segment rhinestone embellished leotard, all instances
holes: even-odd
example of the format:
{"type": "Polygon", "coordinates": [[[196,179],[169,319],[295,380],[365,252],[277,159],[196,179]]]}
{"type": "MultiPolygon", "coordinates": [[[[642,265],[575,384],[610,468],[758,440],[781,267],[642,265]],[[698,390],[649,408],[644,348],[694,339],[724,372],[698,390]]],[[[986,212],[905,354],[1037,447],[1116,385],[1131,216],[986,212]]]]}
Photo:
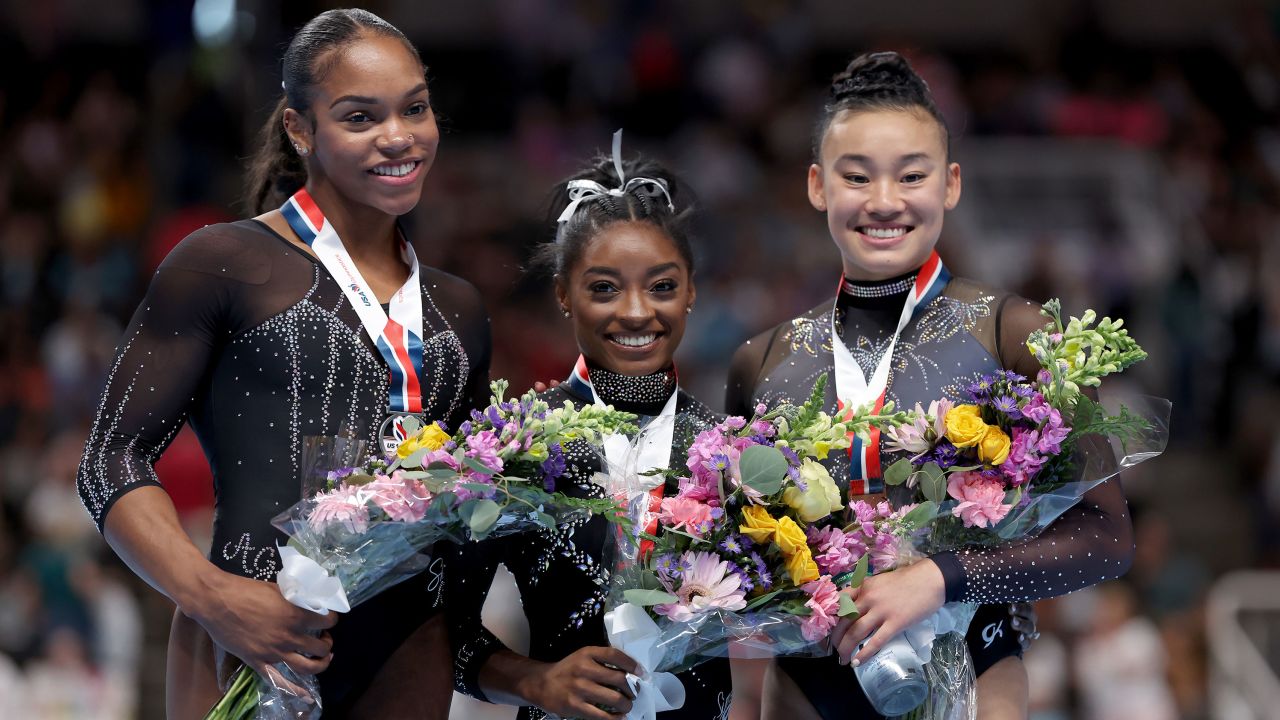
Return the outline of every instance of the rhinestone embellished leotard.
{"type": "MultiPolygon", "coordinates": [[[[259,222],[243,221],[204,227],[181,242],[156,272],[118,350],[78,475],[78,490],[86,508],[100,528],[115,501],[133,489],[159,484],[152,466],[185,421],[190,421],[202,444],[214,475],[216,506],[210,561],[225,571],[260,580],[272,580],[280,565],[275,545],[286,538],[269,524],[272,517],[299,500],[301,449],[305,436],[343,435],[372,442],[387,406],[388,370],[335,281],[316,260],[259,222]]],[[[473,407],[486,401],[490,349],[487,318],[476,290],[465,281],[423,265],[421,275],[424,318],[424,415],[454,425],[473,407]]],[[[433,612],[441,596],[442,562],[429,571],[355,608],[334,628],[334,662],[321,677],[324,699],[339,698],[368,680],[391,651],[433,612]]]]}

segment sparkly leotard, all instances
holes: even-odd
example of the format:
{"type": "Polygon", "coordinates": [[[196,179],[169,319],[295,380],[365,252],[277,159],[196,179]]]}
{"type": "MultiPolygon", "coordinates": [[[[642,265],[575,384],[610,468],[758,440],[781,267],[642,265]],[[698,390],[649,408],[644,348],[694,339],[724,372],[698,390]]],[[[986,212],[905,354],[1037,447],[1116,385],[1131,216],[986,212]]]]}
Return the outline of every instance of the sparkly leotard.
{"type": "MultiPolygon", "coordinates": [[[[503,562],[515,577],[530,627],[530,658],[553,663],[584,647],[608,645],[602,621],[611,571],[601,559],[612,532],[608,521],[598,516],[569,523],[555,530],[496,539],[464,547],[461,560],[450,560],[450,566],[467,567],[467,573],[451,573],[446,580],[450,625],[455,655],[456,689],[481,700],[487,700],[479,684],[480,671],[489,657],[505,646],[482,625],[480,612],[498,564],[503,562]]],[[[593,367],[589,375],[601,400],[646,419],[658,414],[673,392],[678,392],[676,423],[670,467],[682,467],[685,461],[679,450],[689,445],[696,433],[711,426],[717,420],[705,406],[676,387],[667,372],[638,378],[618,375],[593,367]]],[[[714,659],[678,675],[687,692],[686,702],[680,710],[664,712],[659,717],[716,720],[727,716],[731,683],[727,659],[714,659]]],[[[580,442],[567,447],[567,472],[556,488],[571,495],[602,497],[602,488],[591,480],[601,466],[599,455],[580,442]]],[[[567,401],[577,406],[593,402],[592,398],[574,395],[566,383],[542,395],[554,407],[567,401]]],[[[521,707],[518,719],[533,720],[547,716],[536,707],[521,707]]]]}
{"type": "MultiPolygon", "coordinates": [[[[280,564],[275,544],[285,541],[269,520],[301,498],[301,449],[305,436],[341,435],[374,443],[387,403],[389,371],[336,282],[316,260],[259,222],[242,221],[205,227],[186,238],[162,263],[119,348],[78,474],[78,490],[86,508],[100,528],[115,501],[132,489],[159,484],[152,466],[187,419],[199,437],[214,475],[216,504],[210,561],[225,571],[260,580],[273,580],[280,564]]],[[[476,290],[464,281],[423,265],[421,275],[424,318],[425,376],[422,380],[424,415],[453,425],[486,399],[490,348],[487,319],[476,290]]],[[[395,647],[435,611],[441,597],[441,561],[430,570],[352,610],[334,629],[335,662],[320,677],[326,712],[339,708],[342,696],[357,694],[395,647]]]]}
{"type": "MultiPolygon", "coordinates": [[[[985,603],[971,625],[968,639],[979,673],[997,659],[1017,651],[1016,634],[1010,631],[1003,606],[990,604],[1039,599],[1064,594],[1124,573],[1133,554],[1132,531],[1124,495],[1117,480],[1100,484],[1041,535],[1025,543],[933,555],[945,578],[947,600],[985,603]],[[1004,631],[995,643],[981,637],[988,627],[1004,631]]],[[[960,387],[983,374],[1006,368],[1030,377],[1040,368],[1023,343],[1031,330],[1044,325],[1036,305],[957,277],[906,326],[893,352],[886,398],[904,409],[944,397],[961,402],[960,387]]],[[[887,349],[915,273],[876,283],[845,282],[848,292],[819,306],[750,340],[735,354],[727,389],[727,412],[741,415],[757,402],[803,401],[819,376],[832,373],[832,311],[836,314],[843,341],[868,377],[887,349]]],[[[847,691],[850,671],[826,657],[819,660],[786,659],[781,665],[800,684],[824,718],[865,717],[871,710],[858,691],[854,700],[847,691]]],[[[834,477],[848,485],[848,456],[834,453],[827,463],[834,477]]],[[[833,381],[827,385],[827,404],[832,411],[837,407],[833,381]]]]}

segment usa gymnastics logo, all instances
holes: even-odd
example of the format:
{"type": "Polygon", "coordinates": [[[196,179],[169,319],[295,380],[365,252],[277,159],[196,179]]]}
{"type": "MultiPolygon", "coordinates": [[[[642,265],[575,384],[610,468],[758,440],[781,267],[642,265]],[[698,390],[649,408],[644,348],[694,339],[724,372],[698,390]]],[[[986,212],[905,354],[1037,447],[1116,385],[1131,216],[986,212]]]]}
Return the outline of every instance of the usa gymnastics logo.
{"type": "Polygon", "coordinates": [[[350,288],[359,295],[365,306],[371,306],[372,304],[366,294],[357,283],[351,283],[350,288]]]}

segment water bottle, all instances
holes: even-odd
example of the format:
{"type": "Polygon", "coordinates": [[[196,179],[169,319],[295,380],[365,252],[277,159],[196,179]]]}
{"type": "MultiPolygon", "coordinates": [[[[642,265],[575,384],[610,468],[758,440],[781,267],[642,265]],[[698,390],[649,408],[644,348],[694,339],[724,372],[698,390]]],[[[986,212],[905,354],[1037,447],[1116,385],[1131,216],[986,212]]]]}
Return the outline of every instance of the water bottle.
{"type": "Polygon", "coordinates": [[[919,706],[928,697],[929,689],[921,660],[904,634],[900,633],[887,642],[879,652],[869,660],[854,668],[858,681],[877,712],[887,717],[904,715],[919,706]]]}

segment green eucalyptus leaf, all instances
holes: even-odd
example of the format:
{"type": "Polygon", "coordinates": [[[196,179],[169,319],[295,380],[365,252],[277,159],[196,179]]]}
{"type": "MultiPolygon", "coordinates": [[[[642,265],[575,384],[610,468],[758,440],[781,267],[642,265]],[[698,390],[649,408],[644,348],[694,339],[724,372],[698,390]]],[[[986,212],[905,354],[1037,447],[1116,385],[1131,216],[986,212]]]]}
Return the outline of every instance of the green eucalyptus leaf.
{"type": "Polygon", "coordinates": [[[869,569],[869,556],[865,553],[858,561],[853,570],[847,586],[856,588],[860,586],[867,576],[869,569]]]}
{"type": "Polygon", "coordinates": [[[496,473],[495,469],[489,467],[474,458],[464,456],[463,463],[466,467],[480,474],[487,475],[492,475],[496,473]]]}
{"type": "Polygon", "coordinates": [[[410,415],[405,415],[400,422],[401,426],[407,437],[411,437],[417,433],[423,428],[422,423],[416,416],[410,415]]]}
{"type": "Polygon", "coordinates": [[[854,601],[846,593],[839,593],[839,607],[837,615],[841,617],[846,617],[852,615],[855,620],[860,614],[860,613],[854,601]]]}
{"type": "Polygon", "coordinates": [[[345,478],[344,481],[348,486],[360,486],[368,484],[375,480],[374,476],[362,473],[355,473],[345,478]]]}
{"type": "Polygon", "coordinates": [[[414,468],[421,468],[423,459],[430,451],[426,448],[420,448],[401,460],[399,464],[403,467],[414,468]]]}
{"type": "Polygon", "coordinates": [[[459,510],[460,515],[471,531],[473,537],[478,540],[483,538],[495,524],[500,514],[500,508],[494,501],[485,499],[472,499],[463,503],[459,510]]]}
{"type": "Polygon", "coordinates": [[[904,524],[913,529],[918,529],[930,522],[936,517],[938,510],[938,504],[933,501],[927,501],[919,504],[909,512],[903,519],[904,524]]]}
{"type": "Polygon", "coordinates": [[[883,473],[883,480],[888,485],[895,486],[903,484],[912,473],[912,464],[909,458],[903,458],[890,465],[883,473]]]}
{"type": "Polygon", "coordinates": [[[788,468],[787,462],[781,451],[773,447],[758,445],[753,445],[743,450],[740,459],[740,470],[743,484],[766,496],[774,495],[780,490],[788,468]]]}
{"type": "Polygon", "coordinates": [[[537,512],[536,515],[537,522],[544,527],[548,529],[554,529],[556,526],[556,522],[554,517],[544,512],[537,512]]]}
{"type": "Polygon", "coordinates": [[[664,591],[653,589],[644,589],[637,588],[624,591],[624,597],[627,602],[644,607],[661,604],[668,604],[678,602],[679,598],[671,594],[664,591]]]}
{"type": "Polygon", "coordinates": [[[929,500],[936,503],[941,503],[945,498],[945,494],[946,480],[944,475],[931,476],[927,472],[922,474],[920,485],[924,496],[929,500]]]}

